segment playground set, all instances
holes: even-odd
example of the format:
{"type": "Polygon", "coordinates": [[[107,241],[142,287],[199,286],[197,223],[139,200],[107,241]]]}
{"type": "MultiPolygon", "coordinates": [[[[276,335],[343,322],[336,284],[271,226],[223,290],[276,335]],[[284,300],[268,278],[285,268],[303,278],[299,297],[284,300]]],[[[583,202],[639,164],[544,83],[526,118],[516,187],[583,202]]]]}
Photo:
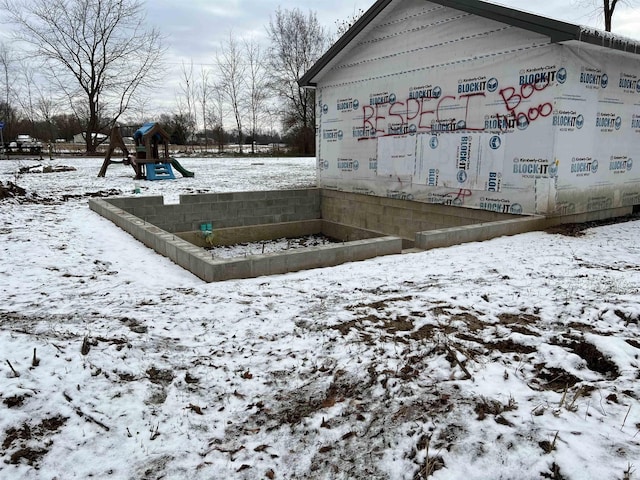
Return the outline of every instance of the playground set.
{"type": "Polygon", "coordinates": [[[112,164],[120,164],[131,165],[135,172],[135,179],[157,180],[176,179],[172,169],[177,170],[183,177],[193,177],[194,173],[184,168],[176,159],[169,156],[169,142],[170,138],[166,131],[156,122],[150,122],[143,125],[134,133],[135,153],[129,152],[118,126],[114,126],[111,132],[109,146],[102,166],[97,177],[105,177],[107,168],[112,164]],[[117,148],[121,150],[125,158],[121,162],[110,159],[117,148]]]}

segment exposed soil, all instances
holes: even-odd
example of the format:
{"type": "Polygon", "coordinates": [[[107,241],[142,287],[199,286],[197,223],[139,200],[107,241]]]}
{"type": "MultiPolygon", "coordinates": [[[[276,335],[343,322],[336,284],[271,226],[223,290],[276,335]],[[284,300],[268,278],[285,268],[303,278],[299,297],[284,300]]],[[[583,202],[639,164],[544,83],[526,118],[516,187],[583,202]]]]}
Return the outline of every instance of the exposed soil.
{"type": "Polygon", "coordinates": [[[8,182],[6,186],[0,181],[0,199],[9,198],[20,197],[24,197],[26,194],[26,190],[20,187],[12,182],[8,182]]]}
{"type": "Polygon", "coordinates": [[[543,365],[535,365],[539,370],[537,377],[540,381],[539,385],[544,389],[558,392],[562,392],[580,382],[579,378],[564,370],[564,369],[552,367],[546,367],[543,365]]]}
{"type": "Polygon", "coordinates": [[[546,230],[547,233],[578,237],[585,235],[584,231],[590,228],[637,220],[640,219],[640,211],[626,216],[603,220],[580,223],[565,224],[552,227],[546,230]]]}
{"type": "Polygon", "coordinates": [[[19,169],[19,174],[56,173],[76,171],[76,168],[70,166],[60,165],[53,166],[49,165],[46,166],[39,164],[38,165],[23,167],[19,169]]]}
{"type": "Polygon", "coordinates": [[[48,451],[48,438],[62,428],[65,424],[68,418],[61,416],[55,416],[43,419],[40,423],[36,424],[25,422],[20,428],[9,428],[3,441],[2,446],[3,450],[10,452],[9,464],[17,464],[23,462],[35,467],[39,461],[48,451]]]}
{"type": "Polygon", "coordinates": [[[615,363],[614,363],[603,355],[595,346],[586,342],[582,341],[573,343],[567,345],[573,352],[585,360],[589,369],[596,372],[600,373],[608,378],[617,378],[619,375],[619,370],[615,363]]]}

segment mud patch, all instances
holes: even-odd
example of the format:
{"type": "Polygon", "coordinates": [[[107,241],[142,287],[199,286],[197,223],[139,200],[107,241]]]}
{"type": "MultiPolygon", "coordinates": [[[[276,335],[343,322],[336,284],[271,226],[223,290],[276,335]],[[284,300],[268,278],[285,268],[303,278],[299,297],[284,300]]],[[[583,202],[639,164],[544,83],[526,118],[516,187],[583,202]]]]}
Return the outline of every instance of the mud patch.
{"type": "Polygon", "coordinates": [[[0,199],[20,197],[26,196],[26,191],[24,188],[20,187],[12,182],[8,182],[6,186],[0,181],[0,199]]]}
{"type": "Polygon", "coordinates": [[[590,228],[632,221],[640,219],[640,213],[635,213],[630,215],[614,218],[596,221],[581,223],[576,223],[560,225],[552,227],[544,231],[550,234],[559,234],[567,236],[579,237],[585,235],[584,231],[590,228]]]}
{"type": "Polygon", "coordinates": [[[546,390],[551,390],[557,392],[563,392],[568,388],[572,387],[582,380],[561,368],[546,367],[543,365],[536,365],[535,368],[539,370],[537,374],[538,384],[540,387],[546,390]]]}
{"type": "Polygon", "coordinates": [[[31,466],[36,466],[40,460],[49,451],[46,447],[48,443],[48,437],[54,434],[64,426],[68,418],[61,416],[56,416],[42,420],[39,424],[34,425],[25,422],[20,428],[11,428],[6,431],[2,446],[3,450],[10,453],[9,463],[14,464],[18,464],[24,462],[31,466]]]}
{"type": "Polygon", "coordinates": [[[21,407],[26,399],[30,398],[30,395],[17,395],[10,397],[4,398],[3,400],[3,404],[7,406],[8,408],[12,408],[21,407]]]}
{"type": "Polygon", "coordinates": [[[483,420],[490,415],[494,416],[499,423],[507,424],[503,421],[502,422],[498,419],[505,418],[500,415],[505,412],[517,410],[517,404],[511,399],[505,404],[495,400],[485,398],[481,398],[476,401],[474,409],[477,416],[477,420],[483,420]]]}
{"type": "Polygon", "coordinates": [[[487,347],[497,350],[503,353],[514,353],[529,354],[533,353],[537,351],[536,347],[529,346],[517,343],[510,339],[506,339],[508,340],[503,340],[486,344],[487,347]]]}
{"type": "Polygon", "coordinates": [[[50,173],[58,173],[76,171],[76,168],[74,167],[62,165],[45,165],[39,164],[32,166],[28,166],[20,168],[18,172],[20,174],[27,174],[50,173]]]}
{"type": "Polygon", "coordinates": [[[539,323],[540,319],[537,315],[525,314],[519,314],[504,313],[497,316],[501,324],[510,325],[529,325],[539,323]]]}
{"type": "Polygon", "coordinates": [[[170,384],[173,380],[175,376],[174,377],[173,371],[166,369],[159,369],[153,366],[146,370],[146,374],[151,382],[159,385],[166,386],[170,384]]]}
{"type": "Polygon", "coordinates": [[[633,339],[625,339],[626,343],[627,343],[635,348],[640,349],[640,342],[637,341],[633,339]]]}
{"type": "Polygon", "coordinates": [[[577,355],[581,357],[587,363],[587,367],[591,370],[602,374],[607,378],[615,378],[619,377],[619,370],[617,366],[614,362],[607,358],[592,344],[585,342],[576,342],[571,344],[565,345],[569,348],[577,355]]]}
{"type": "Polygon", "coordinates": [[[126,317],[121,319],[121,322],[125,324],[132,332],[140,334],[148,332],[148,327],[139,321],[135,319],[127,318],[126,317]]]}

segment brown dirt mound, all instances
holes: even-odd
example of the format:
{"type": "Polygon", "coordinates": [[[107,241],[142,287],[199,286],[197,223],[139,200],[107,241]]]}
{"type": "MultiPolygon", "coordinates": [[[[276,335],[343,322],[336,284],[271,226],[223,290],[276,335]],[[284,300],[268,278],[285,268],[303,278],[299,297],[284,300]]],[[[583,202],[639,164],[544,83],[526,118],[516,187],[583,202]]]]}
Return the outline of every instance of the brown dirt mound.
{"type": "Polygon", "coordinates": [[[8,198],[21,197],[26,196],[26,190],[11,182],[9,182],[6,186],[0,181],[0,199],[8,198]]]}

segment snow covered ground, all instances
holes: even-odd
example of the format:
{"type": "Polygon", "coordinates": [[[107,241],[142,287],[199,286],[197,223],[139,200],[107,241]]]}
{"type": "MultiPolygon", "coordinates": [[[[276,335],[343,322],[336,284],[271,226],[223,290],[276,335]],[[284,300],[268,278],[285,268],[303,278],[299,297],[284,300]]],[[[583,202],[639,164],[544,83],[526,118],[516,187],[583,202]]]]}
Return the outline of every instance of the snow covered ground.
{"type": "MultiPolygon", "coordinates": [[[[27,190],[27,198],[0,200],[0,479],[112,478],[117,479],[570,479],[640,479],[640,220],[587,229],[582,237],[540,232],[278,276],[207,284],[149,249],[87,208],[87,194],[130,193],[134,187],[130,168],[111,166],[105,178],[96,178],[101,159],[63,159],[52,163],[76,167],[71,172],[16,175],[29,161],[0,161],[0,182],[14,182],[27,190]]],[[[142,194],[161,194],[172,203],[182,193],[303,187],[314,184],[314,159],[183,159],[183,165],[197,175],[192,179],[141,183],[142,194]]]]}

